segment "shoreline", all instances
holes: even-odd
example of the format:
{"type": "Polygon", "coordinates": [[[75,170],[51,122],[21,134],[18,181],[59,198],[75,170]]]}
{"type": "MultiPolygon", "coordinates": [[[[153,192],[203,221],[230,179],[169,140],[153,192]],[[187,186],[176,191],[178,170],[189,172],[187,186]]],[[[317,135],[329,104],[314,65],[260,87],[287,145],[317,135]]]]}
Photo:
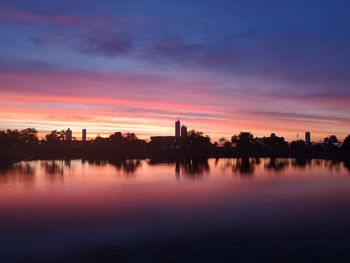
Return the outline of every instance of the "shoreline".
{"type": "Polygon", "coordinates": [[[192,154],[186,155],[170,154],[166,155],[162,154],[146,154],[128,155],[124,156],[120,155],[115,156],[107,155],[100,156],[83,154],[84,155],[59,155],[53,154],[44,156],[40,155],[35,155],[23,157],[11,158],[6,159],[3,155],[0,159],[0,165],[8,165],[23,161],[44,160],[75,160],[79,159],[86,160],[132,160],[130,159],[139,160],[143,160],[148,159],[161,162],[179,162],[187,160],[196,160],[219,159],[250,159],[259,158],[282,159],[291,159],[314,160],[324,160],[346,162],[350,162],[350,157],[345,153],[332,154],[328,153],[306,154],[296,154],[290,153],[286,154],[276,153],[271,154],[255,153],[234,153],[232,154],[214,154],[204,155],[192,154]]]}

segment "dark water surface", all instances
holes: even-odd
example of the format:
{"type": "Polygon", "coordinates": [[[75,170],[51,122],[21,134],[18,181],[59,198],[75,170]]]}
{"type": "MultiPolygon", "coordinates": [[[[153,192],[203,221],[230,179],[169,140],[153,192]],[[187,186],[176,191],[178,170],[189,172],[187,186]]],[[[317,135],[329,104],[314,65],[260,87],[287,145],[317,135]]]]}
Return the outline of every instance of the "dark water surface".
{"type": "Polygon", "coordinates": [[[160,163],[150,160],[131,160],[116,162],[91,162],[79,160],[65,161],[28,161],[0,168],[0,262],[317,262],[321,260],[331,262],[350,262],[350,177],[349,164],[339,162],[315,160],[310,161],[289,159],[210,159],[205,161],[189,161],[182,163],[160,163]]]}

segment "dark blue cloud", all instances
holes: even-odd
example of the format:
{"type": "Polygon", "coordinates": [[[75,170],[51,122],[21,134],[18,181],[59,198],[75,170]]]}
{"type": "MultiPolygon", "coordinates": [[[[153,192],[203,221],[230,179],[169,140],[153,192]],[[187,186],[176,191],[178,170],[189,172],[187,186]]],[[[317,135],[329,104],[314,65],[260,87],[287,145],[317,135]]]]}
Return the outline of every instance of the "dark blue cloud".
{"type": "Polygon", "coordinates": [[[61,70],[59,66],[44,62],[39,60],[31,59],[18,59],[14,58],[10,59],[6,58],[1,58],[0,56],[0,72],[19,73],[43,73],[41,74],[56,72],[62,71],[61,70]]]}
{"type": "Polygon", "coordinates": [[[101,54],[109,57],[113,57],[120,54],[125,56],[129,54],[133,48],[133,44],[131,40],[127,37],[120,34],[107,33],[103,34],[97,33],[90,36],[86,39],[86,43],[81,47],[80,51],[84,53],[101,54]]]}
{"type": "MultiPolygon", "coordinates": [[[[19,19],[24,26],[12,28],[24,34],[29,34],[28,39],[38,45],[50,45],[68,49],[90,56],[99,56],[111,59],[122,57],[140,60],[153,66],[176,66],[234,75],[238,74],[263,80],[267,79],[282,82],[280,93],[303,92],[306,86],[311,95],[318,91],[323,92],[345,94],[349,93],[347,73],[350,68],[350,2],[343,0],[293,1],[279,0],[261,1],[256,0],[228,1],[159,1],[46,1],[32,0],[16,1],[2,0],[1,4],[4,10],[17,10],[12,18],[2,13],[1,20],[9,22],[19,19]],[[63,23],[66,16],[70,23],[63,23]],[[79,21],[76,26],[71,24],[75,21],[79,21]],[[42,25],[37,30],[37,23],[42,25]]],[[[6,40],[6,34],[2,37],[6,40]]]]}

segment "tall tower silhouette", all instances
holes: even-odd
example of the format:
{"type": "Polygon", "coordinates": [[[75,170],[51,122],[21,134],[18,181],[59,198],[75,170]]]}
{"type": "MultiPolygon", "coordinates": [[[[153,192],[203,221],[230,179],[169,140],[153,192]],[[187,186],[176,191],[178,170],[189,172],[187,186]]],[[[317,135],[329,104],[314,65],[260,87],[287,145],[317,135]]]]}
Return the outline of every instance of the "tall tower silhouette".
{"type": "Polygon", "coordinates": [[[175,123],[175,135],[176,137],[180,137],[180,133],[181,135],[180,130],[180,122],[178,119],[175,123]]]}
{"type": "Polygon", "coordinates": [[[71,141],[72,139],[72,131],[69,127],[66,131],[66,141],[71,141]]]}
{"type": "Polygon", "coordinates": [[[305,140],[306,144],[309,144],[307,145],[311,144],[311,133],[309,132],[305,132],[305,140]]]}
{"type": "Polygon", "coordinates": [[[181,128],[181,137],[186,137],[187,135],[187,127],[184,125],[182,125],[181,128]]]}
{"type": "Polygon", "coordinates": [[[85,142],[87,138],[87,131],[88,130],[84,129],[82,131],[82,141],[85,142]]]}

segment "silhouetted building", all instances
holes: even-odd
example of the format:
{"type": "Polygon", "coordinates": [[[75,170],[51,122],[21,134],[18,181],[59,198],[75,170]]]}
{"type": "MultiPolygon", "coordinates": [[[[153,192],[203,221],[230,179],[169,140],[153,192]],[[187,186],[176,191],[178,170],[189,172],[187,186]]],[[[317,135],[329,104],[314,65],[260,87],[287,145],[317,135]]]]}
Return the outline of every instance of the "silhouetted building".
{"type": "Polygon", "coordinates": [[[85,142],[87,138],[87,131],[88,130],[84,129],[82,131],[82,141],[85,142]]]}
{"type": "Polygon", "coordinates": [[[171,149],[176,147],[177,137],[175,136],[151,136],[150,138],[153,143],[157,144],[163,149],[171,149]]]}
{"type": "Polygon", "coordinates": [[[69,127],[66,131],[66,141],[71,141],[72,139],[72,132],[69,127]]]}
{"type": "Polygon", "coordinates": [[[311,144],[311,133],[309,132],[305,132],[305,143],[307,144],[311,144]]]}
{"type": "Polygon", "coordinates": [[[186,137],[187,135],[187,127],[184,125],[182,125],[181,128],[181,135],[182,137],[186,137]]]}
{"type": "Polygon", "coordinates": [[[180,137],[180,122],[178,119],[175,123],[175,135],[176,137],[180,137]]]}

